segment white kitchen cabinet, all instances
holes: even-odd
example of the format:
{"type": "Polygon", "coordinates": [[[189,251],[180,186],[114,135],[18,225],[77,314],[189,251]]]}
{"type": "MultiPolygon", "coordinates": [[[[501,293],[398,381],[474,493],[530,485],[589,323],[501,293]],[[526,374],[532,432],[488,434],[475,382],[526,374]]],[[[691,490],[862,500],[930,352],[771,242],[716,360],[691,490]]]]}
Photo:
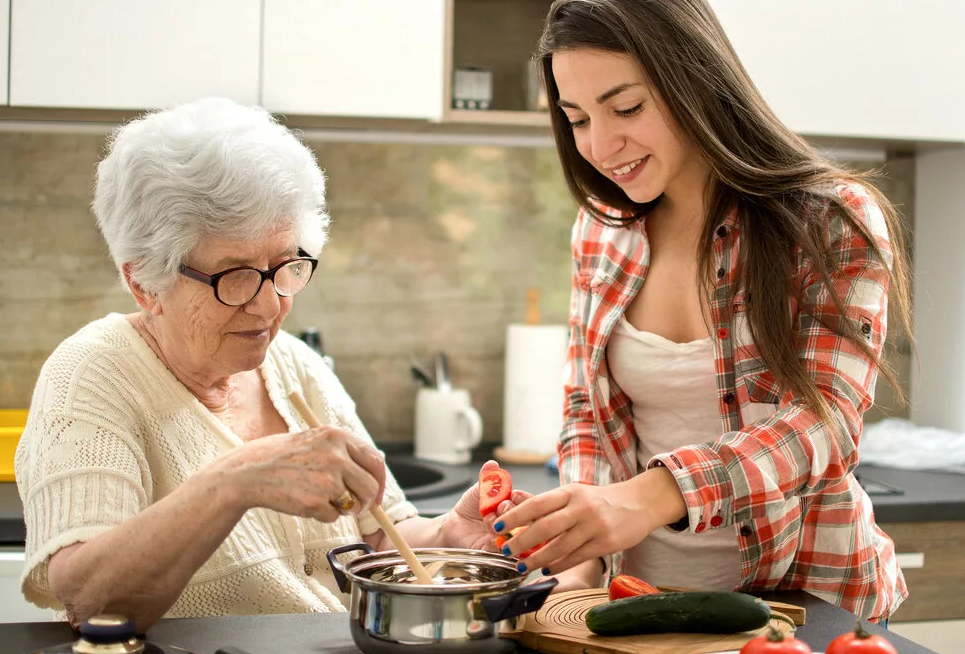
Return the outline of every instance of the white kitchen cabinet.
{"type": "Polygon", "coordinates": [[[20,578],[23,567],[24,553],[22,548],[6,548],[0,548],[0,622],[35,622],[50,621],[54,619],[54,614],[52,610],[39,608],[25,600],[20,589],[20,578]]]}
{"type": "Polygon", "coordinates": [[[961,83],[961,72],[965,66],[965,39],[961,38],[965,19],[965,4],[959,0],[806,0],[710,0],[745,67],[777,115],[796,132],[806,135],[850,136],[955,141],[965,141],[965,84],[961,83]]]}
{"type": "Polygon", "coordinates": [[[10,0],[0,0],[0,105],[6,105],[8,102],[8,84],[9,62],[9,34],[10,0]]]}
{"type": "Polygon", "coordinates": [[[440,119],[443,110],[446,8],[445,0],[264,0],[262,87],[262,104],[268,111],[290,114],[427,119],[440,119]]]}
{"type": "Polygon", "coordinates": [[[122,109],[163,108],[206,95],[222,95],[250,105],[258,103],[258,89],[261,0],[22,0],[12,0],[10,58],[10,104],[14,106],[122,109]]]}

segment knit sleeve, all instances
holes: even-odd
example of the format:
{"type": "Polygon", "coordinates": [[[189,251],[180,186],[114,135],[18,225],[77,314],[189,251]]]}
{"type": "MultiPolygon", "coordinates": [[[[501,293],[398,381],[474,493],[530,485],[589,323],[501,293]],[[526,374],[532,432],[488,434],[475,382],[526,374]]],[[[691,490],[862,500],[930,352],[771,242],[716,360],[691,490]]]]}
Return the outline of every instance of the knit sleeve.
{"type": "Polygon", "coordinates": [[[70,347],[56,351],[41,371],[15,461],[16,478],[23,503],[26,528],[26,559],[20,587],[26,599],[41,607],[59,609],[64,608],[50,590],[47,575],[49,558],[63,547],[90,540],[134,516],[149,504],[151,489],[141,449],[134,441],[130,410],[119,389],[122,383],[110,366],[70,347]]]}

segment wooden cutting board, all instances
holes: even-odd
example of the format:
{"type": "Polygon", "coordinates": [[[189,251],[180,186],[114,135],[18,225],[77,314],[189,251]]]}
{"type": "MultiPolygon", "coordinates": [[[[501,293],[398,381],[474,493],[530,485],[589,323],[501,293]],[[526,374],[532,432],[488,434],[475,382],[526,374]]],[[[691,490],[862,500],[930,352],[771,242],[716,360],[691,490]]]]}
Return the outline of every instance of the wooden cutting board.
{"type": "MultiPolygon", "coordinates": [[[[738,650],[749,640],[766,631],[766,627],[756,631],[728,635],[706,634],[678,634],[674,633],[616,637],[602,637],[591,633],[585,624],[586,613],[593,607],[608,600],[606,588],[563,592],[550,595],[540,610],[520,617],[516,629],[500,634],[531,649],[550,654],[707,654],[731,650],[738,650]]],[[[797,623],[803,624],[804,609],[793,605],[767,602],[775,610],[789,616],[797,623]]],[[[781,620],[772,620],[771,624],[785,633],[791,633],[791,626],[781,620]]]]}

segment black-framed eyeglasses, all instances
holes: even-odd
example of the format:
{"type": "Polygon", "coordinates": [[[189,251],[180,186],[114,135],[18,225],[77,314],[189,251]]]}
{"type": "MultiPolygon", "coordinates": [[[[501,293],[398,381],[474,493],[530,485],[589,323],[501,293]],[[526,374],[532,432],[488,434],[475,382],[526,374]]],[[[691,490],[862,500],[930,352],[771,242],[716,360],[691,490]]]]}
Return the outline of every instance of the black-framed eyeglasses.
{"type": "Polygon", "coordinates": [[[307,256],[306,252],[299,250],[299,256],[282,262],[267,271],[247,266],[236,267],[210,275],[182,264],[179,270],[185,276],[213,287],[216,299],[227,306],[241,306],[252,300],[259,292],[265,280],[270,280],[279,296],[290,297],[304,289],[310,280],[318,264],[318,259],[307,256]]]}

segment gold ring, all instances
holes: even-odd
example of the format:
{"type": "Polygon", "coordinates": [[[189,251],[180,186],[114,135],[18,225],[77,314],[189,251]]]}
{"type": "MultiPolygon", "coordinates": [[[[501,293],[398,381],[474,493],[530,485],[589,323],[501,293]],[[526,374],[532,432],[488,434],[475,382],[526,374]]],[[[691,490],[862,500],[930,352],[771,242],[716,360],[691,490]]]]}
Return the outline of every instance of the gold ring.
{"type": "Polygon", "coordinates": [[[356,498],[349,490],[345,490],[333,503],[341,513],[349,513],[356,506],[356,498]]]}

